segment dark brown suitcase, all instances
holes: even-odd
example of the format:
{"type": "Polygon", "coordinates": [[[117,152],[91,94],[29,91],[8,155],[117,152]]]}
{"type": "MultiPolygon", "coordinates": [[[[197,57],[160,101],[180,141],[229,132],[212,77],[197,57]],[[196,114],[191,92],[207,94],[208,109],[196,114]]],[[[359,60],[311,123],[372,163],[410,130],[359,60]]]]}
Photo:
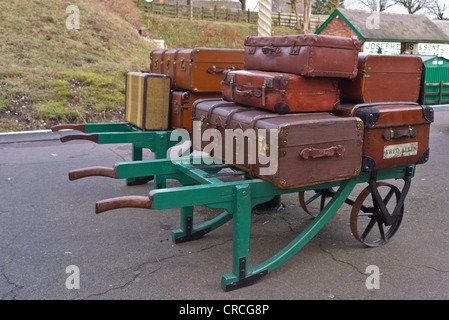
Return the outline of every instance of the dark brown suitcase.
{"type": "Polygon", "coordinates": [[[245,47],[244,68],[248,70],[259,70],[279,72],[293,73],[305,76],[316,77],[334,77],[354,79],[357,74],[357,58],[360,47],[360,41],[355,37],[351,38],[347,38],[335,36],[311,34],[304,35],[273,36],[271,37],[249,36],[245,38],[245,47]]]}
{"type": "Polygon", "coordinates": [[[341,80],[341,98],[357,102],[364,102],[368,103],[373,102],[400,101],[410,101],[414,102],[418,101],[420,95],[421,77],[423,66],[422,59],[416,56],[398,55],[372,55],[360,53],[358,61],[358,73],[356,78],[352,80],[341,80]]]}
{"type": "Polygon", "coordinates": [[[221,82],[223,78],[223,72],[227,70],[238,70],[243,69],[243,64],[244,50],[240,49],[212,48],[195,48],[191,49],[183,49],[178,51],[176,60],[175,73],[175,86],[177,90],[187,90],[193,92],[221,92],[221,82]]]}
{"type": "Polygon", "coordinates": [[[228,71],[225,75],[222,84],[223,99],[229,101],[282,113],[308,112],[327,111],[331,112],[333,108],[339,101],[339,96],[338,83],[336,79],[328,78],[311,78],[289,73],[279,73],[263,71],[247,70],[239,70],[237,71],[228,71]]]}
{"type": "Polygon", "coordinates": [[[172,128],[177,129],[184,129],[191,133],[192,125],[192,121],[191,117],[192,111],[192,105],[196,100],[203,99],[208,99],[215,98],[221,100],[221,93],[194,93],[187,91],[172,91],[171,96],[171,122],[172,128]]]}
{"type": "Polygon", "coordinates": [[[383,103],[355,104],[345,104],[337,105],[334,112],[337,116],[352,117],[357,117],[363,120],[365,129],[364,140],[362,164],[362,171],[373,171],[381,169],[406,165],[426,163],[429,157],[429,141],[430,125],[433,120],[433,108],[426,106],[422,106],[416,103],[410,102],[387,102],[383,103]]]}
{"type": "Polygon", "coordinates": [[[363,123],[358,117],[338,117],[330,113],[278,114],[257,109],[253,109],[230,102],[211,100],[199,100],[193,104],[193,143],[194,149],[203,151],[232,165],[274,184],[276,188],[283,189],[353,178],[360,174],[363,131],[363,123]],[[217,136],[219,132],[222,136],[221,139],[217,136]],[[213,141],[219,141],[215,145],[213,141]]]}
{"type": "Polygon", "coordinates": [[[153,49],[150,53],[150,63],[151,61],[150,68],[150,73],[156,73],[160,74],[163,73],[163,62],[164,54],[168,49],[153,49]]]}

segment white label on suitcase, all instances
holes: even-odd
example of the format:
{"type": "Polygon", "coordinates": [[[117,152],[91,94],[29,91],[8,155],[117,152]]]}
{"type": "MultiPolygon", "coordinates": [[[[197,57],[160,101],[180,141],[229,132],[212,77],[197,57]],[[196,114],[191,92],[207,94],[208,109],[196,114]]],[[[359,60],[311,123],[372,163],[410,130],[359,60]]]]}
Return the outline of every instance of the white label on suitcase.
{"type": "Polygon", "coordinates": [[[384,152],[383,159],[387,159],[404,157],[417,155],[418,149],[418,142],[414,142],[412,143],[389,145],[384,147],[384,152]]]}

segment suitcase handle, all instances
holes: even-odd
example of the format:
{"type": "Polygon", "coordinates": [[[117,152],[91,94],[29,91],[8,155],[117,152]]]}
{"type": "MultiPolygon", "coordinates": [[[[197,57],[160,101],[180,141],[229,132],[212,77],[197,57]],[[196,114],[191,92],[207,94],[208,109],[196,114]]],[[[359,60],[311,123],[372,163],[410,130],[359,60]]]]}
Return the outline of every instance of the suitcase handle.
{"type": "Polygon", "coordinates": [[[314,159],[317,158],[327,157],[338,156],[342,156],[345,151],[345,147],[341,145],[336,145],[338,146],[333,146],[329,148],[325,149],[311,148],[307,148],[301,151],[300,155],[304,160],[308,160],[310,158],[314,159]]]}
{"type": "Polygon", "coordinates": [[[235,88],[234,93],[235,95],[242,96],[247,96],[259,98],[262,96],[262,90],[258,89],[250,90],[242,90],[238,88],[235,88]]]}
{"type": "Polygon", "coordinates": [[[222,73],[226,71],[229,71],[240,70],[240,68],[234,66],[228,67],[222,67],[210,66],[212,67],[208,67],[206,71],[210,74],[213,74],[222,73]]]}
{"type": "Polygon", "coordinates": [[[263,47],[262,48],[262,53],[266,55],[275,53],[276,54],[280,54],[282,50],[278,47],[265,46],[263,47]]]}
{"type": "Polygon", "coordinates": [[[404,137],[408,137],[413,138],[417,136],[418,132],[418,130],[409,126],[409,128],[408,129],[400,130],[394,130],[391,128],[386,130],[383,135],[384,139],[388,141],[404,137]]]}

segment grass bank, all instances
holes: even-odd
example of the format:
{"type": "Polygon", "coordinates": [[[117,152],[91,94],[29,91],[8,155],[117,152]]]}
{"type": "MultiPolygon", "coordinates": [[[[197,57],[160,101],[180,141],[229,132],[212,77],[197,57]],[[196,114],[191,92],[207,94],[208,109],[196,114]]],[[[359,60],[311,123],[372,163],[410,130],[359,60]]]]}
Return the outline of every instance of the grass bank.
{"type": "MultiPolygon", "coordinates": [[[[124,76],[127,71],[149,70],[149,52],[156,47],[149,42],[144,40],[138,35],[137,28],[142,25],[149,26],[154,38],[164,39],[167,46],[172,48],[204,46],[215,47],[243,48],[243,40],[248,35],[257,35],[257,25],[207,22],[169,19],[158,16],[143,16],[131,0],[36,0],[32,1],[10,0],[0,2],[0,79],[0,131],[11,131],[45,129],[59,123],[104,122],[114,122],[123,121],[124,103],[124,76]],[[66,22],[71,23],[74,11],[67,10],[70,5],[75,5],[79,10],[79,29],[67,28],[66,22]]],[[[274,35],[290,34],[292,29],[274,29],[274,35]]]]}

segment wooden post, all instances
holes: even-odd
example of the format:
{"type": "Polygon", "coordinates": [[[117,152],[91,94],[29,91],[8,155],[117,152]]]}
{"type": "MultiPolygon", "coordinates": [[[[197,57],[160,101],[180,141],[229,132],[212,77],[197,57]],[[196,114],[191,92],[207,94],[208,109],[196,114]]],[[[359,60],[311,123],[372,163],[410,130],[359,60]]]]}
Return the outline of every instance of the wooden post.
{"type": "Polygon", "coordinates": [[[216,21],[216,13],[217,13],[216,9],[217,9],[215,4],[213,12],[213,20],[216,21]]]}
{"type": "Polygon", "coordinates": [[[227,7],[226,12],[225,20],[227,23],[228,19],[228,16],[229,12],[228,14],[228,9],[227,7]]]}
{"type": "Polygon", "coordinates": [[[272,30],[272,0],[260,0],[259,2],[258,21],[257,19],[258,29],[258,36],[264,36],[266,37],[271,36],[272,30]]]}
{"type": "Polygon", "coordinates": [[[423,84],[423,88],[422,93],[423,91],[422,98],[422,104],[425,104],[425,102],[424,102],[426,98],[427,94],[427,86],[428,86],[426,81],[425,80],[423,84]]]}
{"type": "Polygon", "coordinates": [[[250,10],[249,9],[247,10],[248,14],[248,23],[250,23],[250,10]]]}
{"type": "Polygon", "coordinates": [[[201,10],[201,20],[204,20],[204,8],[202,5],[201,10]]]}
{"type": "Polygon", "coordinates": [[[191,0],[190,3],[190,20],[193,20],[193,1],[191,0]]]}
{"type": "Polygon", "coordinates": [[[237,22],[239,22],[239,17],[240,9],[238,9],[237,14],[237,22]]]}
{"type": "Polygon", "coordinates": [[[441,79],[439,88],[440,92],[439,90],[439,95],[438,104],[441,104],[443,92],[443,79],[442,81],[441,79]]]}
{"type": "Polygon", "coordinates": [[[177,0],[175,9],[176,11],[176,18],[179,18],[179,4],[177,0]]]}

